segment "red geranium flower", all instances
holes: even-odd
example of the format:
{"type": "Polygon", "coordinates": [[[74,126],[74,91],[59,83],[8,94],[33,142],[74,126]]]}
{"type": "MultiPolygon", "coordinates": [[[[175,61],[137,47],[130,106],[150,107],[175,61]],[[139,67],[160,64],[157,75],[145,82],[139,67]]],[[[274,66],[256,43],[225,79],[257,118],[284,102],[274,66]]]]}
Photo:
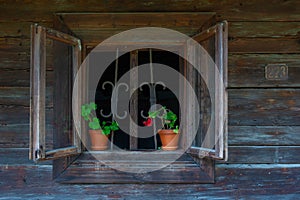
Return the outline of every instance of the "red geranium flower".
{"type": "Polygon", "coordinates": [[[151,118],[147,118],[147,120],[142,123],[146,126],[152,126],[152,119],[151,118]]]}

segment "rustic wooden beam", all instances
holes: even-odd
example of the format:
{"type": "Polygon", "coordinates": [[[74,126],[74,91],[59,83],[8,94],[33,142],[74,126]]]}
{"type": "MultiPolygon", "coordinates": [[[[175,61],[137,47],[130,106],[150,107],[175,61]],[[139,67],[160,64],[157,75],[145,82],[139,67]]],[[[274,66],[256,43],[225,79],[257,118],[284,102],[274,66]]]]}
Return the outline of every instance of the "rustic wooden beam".
{"type": "Polygon", "coordinates": [[[78,147],[76,146],[71,146],[69,147],[61,148],[47,151],[44,160],[51,160],[61,158],[65,158],[63,157],[74,155],[78,155],[78,147]]]}
{"type": "Polygon", "coordinates": [[[45,158],[45,153],[46,149],[45,144],[45,101],[46,69],[46,37],[45,30],[41,27],[33,24],[31,32],[32,36],[31,59],[31,87],[30,94],[31,92],[30,107],[30,143],[30,150],[29,155],[30,159],[34,160],[38,160],[40,158],[45,158]]]}
{"type": "Polygon", "coordinates": [[[273,53],[271,54],[278,53],[298,53],[300,52],[299,39],[292,37],[284,37],[282,38],[233,38],[229,40],[229,52],[232,53],[237,53],[241,54],[250,53],[273,53]],[[267,44],[269,45],[264,45],[267,44]]]}
{"type": "Polygon", "coordinates": [[[289,22],[283,21],[279,22],[269,21],[250,22],[240,21],[238,22],[231,22],[229,23],[230,31],[229,37],[232,38],[265,38],[269,38],[290,37],[297,37],[299,30],[299,26],[300,26],[299,22],[289,22]]]}
{"type": "Polygon", "coordinates": [[[269,0],[262,2],[259,0],[255,0],[247,2],[239,2],[234,0],[230,0],[221,3],[218,1],[206,1],[200,2],[196,0],[188,1],[165,0],[159,1],[151,1],[150,3],[146,0],[135,0],[127,3],[126,5],[120,6],[120,4],[114,1],[108,3],[95,1],[89,2],[74,2],[69,0],[64,2],[56,2],[50,5],[44,2],[36,3],[32,1],[20,2],[17,4],[6,4],[3,0],[3,11],[0,16],[1,22],[10,21],[51,21],[53,18],[53,13],[64,11],[69,13],[76,12],[83,12],[106,13],[113,12],[115,13],[130,12],[194,12],[209,11],[218,13],[218,19],[226,19],[232,21],[299,21],[299,13],[297,9],[299,6],[299,1],[291,1],[285,2],[278,0],[273,1],[269,0]]]}
{"type": "MultiPolygon", "coordinates": [[[[0,105],[2,105],[19,106],[29,107],[30,101],[30,88],[28,87],[0,87],[0,105]]],[[[53,88],[51,87],[46,87],[45,106],[48,109],[53,107],[53,103],[52,99],[53,93],[53,88]]]]}
{"type": "Polygon", "coordinates": [[[270,146],[274,145],[279,146],[287,146],[291,145],[296,146],[300,146],[300,126],[277,126],[272,125],[268,126],[229,126],[229,145],[234,146],[270,146]]]}
{"type": "Polygon", "coordinates": [[[256,53],[254,54],[229,54],[229,73],[228,71],[230,77],[229,82],[229,87],[232,88],[272,88],[287,87],[296,88],[300,87],[300,54],[260,54],[256,53]],[[265,66],[271,63],[282,63],[288,65],[288,80],[283,80],[278,81],[267,80],[265,77],[265,66]]]}
{"type": "Polygon", "coordinates": [[[277,88],[270,89],[256,88],[242,88],[238,89],[228,89],[229,109],[229,125],[234,126],[300,126],[300,117],[299,113],[300,101],[299,103],[300,89],[287,88],[283,89],[277,88]]]}
{"type": "Polygon", "coordinates": [[[281,164],[296,164],[300,162],[300,160],[299,156],[293,156],[299,154],[300,148],[299,146],[229,146],[229,150],[228,161],[225,163],[254,164],[270,164],[274,163],[281,164]]]}
{"type": "MultiPolygon", "coordinates": [[[[59,177],[58,181],[62,183],[205,183],[213,183],[214,179],[202,169],[199,166],[189,155],[183,154],[181,158],[168,165],[170,154],[175,154],[179,152],[135,152],[132,151],[128,152],[124,152],[125,158],[120,154],[120,159],[116,162],[112,162],[110,158],[112,156],[111,152],[107,152],[107,159],[102,162],[109,162],[109,165],[104,165],[95,160],[94,156],[87,153],[83,154],[80,158],[73,163],[63,175],[59,177]],[[131,167],[131,170],[137,171],[141,169],[156,169],[154,168],[165,165],[166,167],[147,173],[127,173],[122,171],[131,167]],[[134,157],[139,156],[140,160],[132,159],[127,159],[130,154],[134,155],[134,157]],[[165,155],[165,160],[158,160],[156,156],[162,157],[160,156],[165,155]],[[153,160],[149,163],[148,156],[143,156],[148,154],[152,155],[151,157],[153,160]],[[112,167],[116,167],[121,170],[116,170],[112,167]]],[[[106,153],[104,152],[100,154],[106,153]]]]}

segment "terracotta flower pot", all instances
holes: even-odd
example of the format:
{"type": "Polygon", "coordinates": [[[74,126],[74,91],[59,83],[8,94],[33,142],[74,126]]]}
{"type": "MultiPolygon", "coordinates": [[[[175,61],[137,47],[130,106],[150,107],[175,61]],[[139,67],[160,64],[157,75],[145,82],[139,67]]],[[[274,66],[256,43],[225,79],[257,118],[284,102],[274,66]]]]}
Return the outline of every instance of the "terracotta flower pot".
{"type": "Polygon", "coordinates": [[[108,135],[106,135],[102,134],[102,130],[89,130],[90,137],[91,141],[91,150],[106,150],[108,147],[108,135]]]}
{"type": "Polygon", "coordinates": [[[162,149],[165,150],[170,150],[168,151],[176,150],[178,147],[179,137],[179,133],[177,134],[172,130],[163,130],[165,129],[161,130],[157,133],[161,136],[160,137],[162,144],[162,149]]]}

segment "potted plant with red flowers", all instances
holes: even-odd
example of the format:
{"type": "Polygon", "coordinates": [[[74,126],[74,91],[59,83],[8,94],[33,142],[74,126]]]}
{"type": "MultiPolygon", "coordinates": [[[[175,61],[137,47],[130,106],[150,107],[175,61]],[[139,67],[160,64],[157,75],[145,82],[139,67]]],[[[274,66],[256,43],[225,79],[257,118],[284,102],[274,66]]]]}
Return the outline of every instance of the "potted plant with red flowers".
{"type": "Polygon", "coordinates": [[[107,121],[103,121],[100,124],[100,120],[92,113],[97,109],[97,105],[93,102],[90,103],[82,105],[81,110],[81,114],[84,119],[88,121],[90,140],[91,138],[91,149],[94,150],[104,150],[108,148],[108,138],[111,132],[119,129],[119,127],[116,121],[111,122],[107,121]]]}
{"type": "Polygon", "coordinates": [[[179,129],[178,125],[175,125],[175,124],[177,120],[177,115],[173,112],[165,107],[161,107],[160,109],[153,111],[148,112],[148,116],[147,120],[143,122],[145,126],[152,126],[153,120],[155,118],[159,118],[161,121],[162,125],[162,129],[159,130],[158,133],[160,137],[162,144],[162,149],[165,150],[175,150],[178,148],[179,136],[179,129]]]}

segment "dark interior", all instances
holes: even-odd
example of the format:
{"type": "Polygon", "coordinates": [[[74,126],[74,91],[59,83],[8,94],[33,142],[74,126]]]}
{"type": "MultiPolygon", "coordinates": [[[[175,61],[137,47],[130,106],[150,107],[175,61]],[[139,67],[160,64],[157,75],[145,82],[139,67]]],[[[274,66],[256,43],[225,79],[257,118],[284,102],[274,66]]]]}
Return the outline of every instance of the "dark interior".
{"type": "MultiPolygon", "coordinates": [[[[109,114],[111,109],[111,105],[110,101],[112,92],[112,87],[107,84],[104,90],[102,86],[105,81],[109,81],[114,82],[115,72],[115,60],[106,70],[100,80],[98,84],[96,93],[96,97],[95,101],[98,107],[97,111],[97,115],[100,119],[100,121],[105,120],[111,121],[113,117],[105,117],[100,114],[101,108],[105,115],[109,114]]],[[[179,119],[179,103],[175,95],[167,88],[164,89],[160,84],[156,88],[156,103],[165,106],[177,114],[179,119]]],[[[152,62],[166,65],[180,72],[180,58],[178,55],[171,52],[159,50],[152,50],[152,62]]],[[[148,85],[143,85],[142,90],[137,90],[138,94],[138,125],[143,127],[143,122],[145,119],[141,114],[142,110],[145,116],[150,108],[150,90],[148,85]]],[[[119,131],[115,131],[114,138],[114,144],[122,149],[129,149],[129,135],[121,130],[117,130],[119,131]]],[[[118,79],[127,72],[130,68],[130,55],[131,54],[127,53],[119,57],[118,62],[118,79]]],[[[154,140],[154,136],[147,138],[138,138],[138,150],[155,150],[154,140]]],[[[145,64],[150,63],[149,50],[142,50],[138,51],[138,64],[141,65],[145,64]]],[[[157,139],[157,146],[160,147],[161,143],[158,135],[156,135],[157,139]]],[[[154,67],[154,74],[155,72],[155,65],[154,67]]],[[[179,87],[179,80],[178,83],[178,89],[179,87]]]]}

